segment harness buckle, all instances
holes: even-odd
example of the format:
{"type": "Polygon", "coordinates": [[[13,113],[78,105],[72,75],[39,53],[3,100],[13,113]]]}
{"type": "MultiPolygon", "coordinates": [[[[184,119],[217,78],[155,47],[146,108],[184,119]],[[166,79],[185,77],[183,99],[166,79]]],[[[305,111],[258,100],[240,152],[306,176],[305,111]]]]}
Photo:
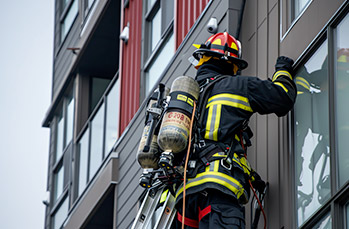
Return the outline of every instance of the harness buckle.
{"type": "Polygon", "coordinates": [[[198,144],[200,149],[201,148],[202,148],[206,146],[205,140],[200,140],[198,144]]]}
{"type": "Polygon", "coordinates": [[[223,159],[220,160],[221,164],[221,166],[230,171],[232,169],[232,165],[231,161],[228,161],[228,159],[230,157],[226,157],[228,158],[223,159]]]}

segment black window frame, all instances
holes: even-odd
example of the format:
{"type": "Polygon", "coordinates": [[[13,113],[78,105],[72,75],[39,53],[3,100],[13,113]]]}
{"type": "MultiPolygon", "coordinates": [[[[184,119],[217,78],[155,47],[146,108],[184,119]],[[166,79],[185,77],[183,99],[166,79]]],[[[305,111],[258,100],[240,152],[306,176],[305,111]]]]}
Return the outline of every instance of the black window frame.
{"type": "MultiPolygon", "coordinates": [[[[142,65],[141,78],[141,85],[146,85],[146,74],[151,66],[154,62],[161,51],[166,44],[168,40],[174,33],[174,8],[175,0],[155,0],[152,6],[148,10],[147,8],[148,6],[147,1],[143,1],[143,28],[142,54],[143,52],[141,67],[142,65]],[[161,20],[160,18],[161,24],[160,26],[161,30],[160,35],[160,39],[154,49],[155,50],[151,50],[152,46],[151,44],[152,40],[151,35],[151,24],[154,17],[160,9],[161,20]],[[168,9],[173,10],[173,14],[171,18],[166,13],[168,9]]],[[[141,86],[140,96],[141,102],[147,95],[145,86],[141,86]]]]}
{"type": "MultiPolygon", "coordinates": [[[[337,135],[336,110],[336,103],[337,101],[335,88],[336,84],[336,62],[335,58],[336,42],[336,36],[335,31],[337,27],[345,17],[349,17],[349,2],[342,5],[342,8],[338,10],[337,14],[332,17],[323,29],[307,48],[300,58],[296,61],[295,70],[299,69],[314,53],[321,45],[326,38],[328,41],[327,49],[328,55],[328,69],[329,91],[328,100],[329,112],[330,155],[331,197],[320,207],[300,226],[297,228],[312,228],[329,213],[331,216],[332,224],[332,228],[345,228],[346,224],[344,220],[346,219],[345,210],[346,205],[349,204],[349,180],[344,184],[340,188],[338,178],[339,178],[338,163],[337,135]]],[[[294,138],[295,134],[295,126],[294,111],[292,111],[290,121],[291,126],[290,131],[291,140],[290,149],[292,153],[289,159],[291,163],[291,170],[290,172],[292,177],[296,174],[295,167],[295,142],[294,138]]],[[[295,227],[297,227],[297,215],[298,215],[296,202],[297,200],[296,185],[294,180],[292,180],[292,199],[295,227]]]]}
{"type": "Polygon", "coordinates": [[[80,0],[68,0],[68,1],[64,6],[64,1],[66,0],[60,0],[59,3],[60,12],[59,23],[59,42],[61,45],[65,41],[79,14],[79,5],[80,0]],[[72,23],[66,33],[63,38],[63,35],[62,26],[72,6],[75,1],[76,1],[77,7],[77,12],[74,19],[73,19],[72,23]]]}

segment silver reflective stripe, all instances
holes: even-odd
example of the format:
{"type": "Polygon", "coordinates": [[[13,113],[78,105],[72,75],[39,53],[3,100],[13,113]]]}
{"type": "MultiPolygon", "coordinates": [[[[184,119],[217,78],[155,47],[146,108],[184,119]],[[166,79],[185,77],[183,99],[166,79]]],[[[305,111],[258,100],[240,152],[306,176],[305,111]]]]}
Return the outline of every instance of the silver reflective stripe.
{"type": "MultiPolygon", "coordinates": [[[[201,183],[199,184],[205,183],[204,179],[212,179],[221,180],[228,184],[226,185],[222,185],[230,189],[227,185],[234,187],[239,192],[241,192],[242,187],[239,187],[239,185],[221,176],[210,174],[205,174],[205,175],[197,177],[187,182],[187,188],[190,188],[191,185],[189,184],[196,183],[201,183]]],[[[232,191],[236,194],[238,194],[235,191],[231,190],[232,191]]],[[[215,183],[217,183],[216,181],[215,183]]]]}
{"type": "Polygon", "coordinates": [[[209,102],[208,102],[207,106],[210,106],[211,103],[219,101],[219,103],[220,101],[223,105],[225,101],[227,101],[241,104],[245,106],[250,107],[250,104],[247,102],[243,101],[239,99],[236,99],[228,97],[222,97],[213,99],[209,102]]]}
{"type": "Polygon", "coordinates": [[[210,130],[209,133],[209,138],[210,140],[214,140],[213,133],[214,135],[215,126],[217,119],[216,121],[217,113],[217,106],[219,105],[214,105],[212,108],[212,113],[211,124],[209,130],[210,130]]]}

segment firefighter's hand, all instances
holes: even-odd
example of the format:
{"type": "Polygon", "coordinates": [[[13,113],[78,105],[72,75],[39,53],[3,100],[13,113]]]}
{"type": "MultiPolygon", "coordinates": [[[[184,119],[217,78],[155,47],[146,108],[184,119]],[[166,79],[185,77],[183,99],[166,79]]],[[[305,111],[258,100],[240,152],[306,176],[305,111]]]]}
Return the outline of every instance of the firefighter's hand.
{"type": "Polygon", "coordinates": [[[276,62],[275,69],[277,71],[281,70],[285,70],[289,72],[292,76],[293,74],[293,69],[292,64],[293,66],[294,62],[291,58],[285,56],[282,56],[278,57],[276,62]]]}

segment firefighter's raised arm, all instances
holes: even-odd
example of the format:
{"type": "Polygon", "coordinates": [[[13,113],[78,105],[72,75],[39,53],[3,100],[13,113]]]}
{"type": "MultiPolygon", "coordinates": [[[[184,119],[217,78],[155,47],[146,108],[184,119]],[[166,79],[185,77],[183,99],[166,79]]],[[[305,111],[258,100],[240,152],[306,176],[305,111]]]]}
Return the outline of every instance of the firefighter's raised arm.
{"type": "Polygon", "coordinates": [[[279,116],[283,116],[287,114],[292,108],[296,99],[297,91],[296,86],[293,80],[293,60],[287,57],[283,56],[278,57],[275,65],[275,72],[271,80],[260,80],[257,78],[250,78],[248,84],[249,100],[253,111],[262,114],[274,113],[279,116]]]}

